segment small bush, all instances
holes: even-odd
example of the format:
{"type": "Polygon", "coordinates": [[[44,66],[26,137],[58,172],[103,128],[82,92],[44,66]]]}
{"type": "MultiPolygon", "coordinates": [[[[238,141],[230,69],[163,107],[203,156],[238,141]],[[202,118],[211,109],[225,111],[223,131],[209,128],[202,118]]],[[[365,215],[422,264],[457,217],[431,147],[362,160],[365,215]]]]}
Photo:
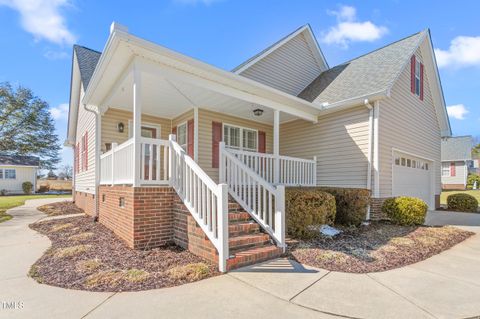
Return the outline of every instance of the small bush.
{"type": "Polygon", "coordinates": [[[473,189],[473,186],[475,183],[476,182],[477,189],[480,188],[480,175],[471,173],[473,174],[469,174],[467,178],[467,189],[473,189]]]}
{"type": "Polygon", "coordinates": [[[331,194],[335,197],[336,205],[336,211],[335,224],[339,224],[349,226],[358,226],[365,220],[368,207],[370,203],[370,191],[366,189],[344,188],[321,188],[319,189],[331,194]]]}
{"type": "Polygon", "coordinates": [[[50,189],[49,185],[40,185],[38,191],[40,193],[44,193],[49,191],[50,189]]]}
{"type": "Polygon", "coordinates": [[[382,208],[382,212],[384,213],[394,222],[401,225],[421,225],[424,223],[426,214],[428,209],[428,205],[425,202],[418,198],[401,196],[401,197],[390,198],[384,201],[382,208]]]}
{"type": "Polygon", "coordinates": [[[334,223],[336,211],[335,200],[334,196],[315,188],[287,188],[285,197],[287,233],[294,238],[301,238],[306,239],[314,237],[318,232],[314,228],[325,223],[330,225],[334,223]]]}
{"type": "Polygon", "coordinates": [[[22,187],[24,194],[31,194],[33,188],[33,184],[31,182],[27,181],[22,183],[22,187]]]}
{"type": "Polygon", "coordinates": [[[7,191],[6,189],[1,189],[0,192],[0,196],[6,196],[8,192],[7,191]]]}
{"type": "Polygon", "coordinates": [[[456,193],[458,194],[453,194],[448,196],[447,199],[447,204],[448,210],[466,212],[477,212],[478,206],[478,202],[476,198],[471,195],[463,193],[456,193]]]}

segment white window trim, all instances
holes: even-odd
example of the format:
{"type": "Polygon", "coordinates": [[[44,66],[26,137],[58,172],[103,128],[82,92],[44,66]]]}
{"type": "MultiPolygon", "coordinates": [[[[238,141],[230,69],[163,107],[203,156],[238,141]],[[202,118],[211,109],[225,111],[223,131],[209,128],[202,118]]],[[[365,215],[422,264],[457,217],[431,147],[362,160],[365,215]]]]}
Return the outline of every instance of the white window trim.
{"type": "Polygon", "coordinates": [[[444,177],[451,177],[451,169],[450,167],[451,163],[449,162],[442,162],[441,172],[441,176],[444,177]],[[448,171],[448,174],[444,174],[444,164],[448,164],[446,165],[448,169],[449,170],[445,170],[448,171]]]}
{"type": "Polygon", "coordinates": [[[225,126],[233,127],[235,128],[239,128],[240,130],[240,134],[239,138],[240,140],[240,145],[239,150],[244,150],[249,151],[258,152],[259,142],[258,138],[259,138],[258,130],[253,128],[236,125],[228,123],[222,123],[222,141],[225,142],[225,147],[229,147],[224,140],[225,136],[224,131],[225,133],[225,126]],[[246,148],[243,145],[243,130],[255,131],[256,135],[256,147],[254,151],[254,149],[246,148]]]}
{"type": "Polygon", "coordinates": [[[3,179],[6,180],[17,180],[17,178],[16,169],[14,168],[7,168],[3,169],[3,179]],[[13,170],[15,174],[15,178],[6,178],[6,171],[8,170],[13,170]]]}
{"type": "Polygon", "coordinates": [[[176,126],[177,130],[176,135],[177,143],[186,151],[187,151],[188,141],[188,121],[185,121],[180,123],[176,126]],[[180,144],[179,141],[178,137],[179,129],[180,126],[185,126],[185,144],[180,144]]]}
{"type": "Polygon", "coordinates": [[[415,67],[414,71],[415,85],[415,95],[420,96],[421,94],[421,66],[422,62],[419,60],[417,56],[415,58],[415,67]],[[419,85],[418,89],[418,93],[417,94],[416,87],[416,83],[417,79],[418,79],[419,85]],[[417,76],[417,66],[418,68],[418,77],[417,76]]]}
{"type": "MultiPolygon", "coordinates": [[[[146,122],[142,122],[141,124],[141,128],[142,127],[152,128],[157,130],[157,137],[155,138],[160,139],[161,137],[161,125],[156,123],[146,122]]],[[[131,138],[133,137],[133,120],[128,120],[128,137],[131,138]]]]}

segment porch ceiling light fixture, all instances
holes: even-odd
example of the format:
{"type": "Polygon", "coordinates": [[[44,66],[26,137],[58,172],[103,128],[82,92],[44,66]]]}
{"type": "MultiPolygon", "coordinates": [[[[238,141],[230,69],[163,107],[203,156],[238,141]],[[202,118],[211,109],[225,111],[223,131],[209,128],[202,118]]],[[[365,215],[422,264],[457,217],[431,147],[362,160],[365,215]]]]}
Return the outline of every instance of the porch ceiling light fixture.
{"type": "Polygon", "coordinates": [[[262,109],[256,108],[258,109],[254,109],[253,112],[255,116],[260,116],[262,115],[264,111],[262,109]]]}
{"type": "Polygon", "coordinates": [[[124,124],[121,122],[120,121],[117,125],[118,132],[123,133],[124,131],[124,124]]]}

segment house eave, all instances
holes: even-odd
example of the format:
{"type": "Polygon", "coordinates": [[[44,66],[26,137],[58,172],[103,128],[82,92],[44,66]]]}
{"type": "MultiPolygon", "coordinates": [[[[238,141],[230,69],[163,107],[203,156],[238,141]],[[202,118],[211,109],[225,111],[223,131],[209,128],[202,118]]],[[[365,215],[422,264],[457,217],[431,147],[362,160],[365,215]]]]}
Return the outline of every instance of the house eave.
{"type": "Polygon", "coordinates": [[[332,103],[327,103],[317,104],[321,109],[319,116],[321,116],[341,111],[363,105],[366,105],[386,98],[390,96],[390,92],[387,90],[369,94],[332,103]]]}

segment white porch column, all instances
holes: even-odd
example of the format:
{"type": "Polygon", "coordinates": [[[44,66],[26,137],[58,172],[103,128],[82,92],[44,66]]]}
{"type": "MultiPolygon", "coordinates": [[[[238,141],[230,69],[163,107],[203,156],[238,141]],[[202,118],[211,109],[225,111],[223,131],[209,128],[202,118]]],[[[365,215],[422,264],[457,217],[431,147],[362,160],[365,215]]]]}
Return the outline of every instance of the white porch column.
{"type": "Polygon", "coordinates": [[[274,116],[273,137],[273,153],[275,158],[274,173],[274,184],[278,184],[280,180],[280,170],[279,149],[279,131],[280,111],[278,110],[274,110],[274,116]]]}
{"type": "Polygon", "coordinates": [[[141,132],[141,75],[140,70],[134,61],[133,68],[133,131],[132,138],[134,139],[133,148],[134,152],[133,163],[134,167],[133,186],[136,187],[140,186],[141,174],[141,146],[140,144],[141,132]]]}
{"type": "Polygon", "coordinates": [[[194,107],[194,161],[198,163],[198,145],[199,135],[198,137],[199,132],[198,107],[194,107]]]}

